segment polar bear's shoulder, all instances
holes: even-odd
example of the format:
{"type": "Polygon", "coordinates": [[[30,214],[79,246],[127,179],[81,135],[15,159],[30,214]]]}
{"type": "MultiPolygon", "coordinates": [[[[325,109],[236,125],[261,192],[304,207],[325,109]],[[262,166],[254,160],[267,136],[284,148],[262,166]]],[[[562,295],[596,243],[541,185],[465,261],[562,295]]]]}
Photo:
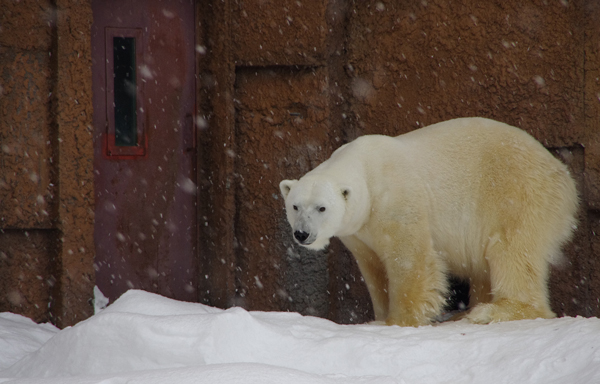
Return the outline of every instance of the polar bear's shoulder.
{"type": "Polygon", "coordinates": [[[351,148],[356,151],[371,150],[378,147],[382,145],[393,145],[397,143],[397,137],[393,137],[384,135],[373,134],[361,136],[349,143],[339,149],[347,148],[351,148]]]}
{"type": "Polygon", "coordinates": [[[363,156],[367,157],[371,157],[375,154],[394,147],[400,144],[399,137],[393,137],[382,135],[367,135],[361,136],[337,149],[333,154],[330,159],[337,161],[338,159],[349,158],[354,158],[363,156]]]}
{"type": "Polygon", "coordinates": [[[468,138],[481,138],[493,141],[503,138],[514,138],[518,140],[533,141],[531,136],[524,131],[520,129],[502,122],[480,117],[465,117],[445,121],[433,124],[396,137],[401,140],[413,140],[426,141],[431,140],[447,142],[448,140],[455,141],[463,141],[468,138]]]}

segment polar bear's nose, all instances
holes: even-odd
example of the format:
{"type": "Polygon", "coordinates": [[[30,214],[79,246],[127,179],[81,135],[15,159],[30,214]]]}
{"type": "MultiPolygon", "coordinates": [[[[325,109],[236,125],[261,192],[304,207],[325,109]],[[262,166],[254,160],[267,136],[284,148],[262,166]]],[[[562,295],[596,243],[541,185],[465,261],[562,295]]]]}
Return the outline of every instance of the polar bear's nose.
{"type": "Polygon", "coordinates": [[[294,236],[300,243],[304,243],[305,240],[309,237],[309,233],[303,232],[305,231],[296,231],[294,232],[294,236]]]}

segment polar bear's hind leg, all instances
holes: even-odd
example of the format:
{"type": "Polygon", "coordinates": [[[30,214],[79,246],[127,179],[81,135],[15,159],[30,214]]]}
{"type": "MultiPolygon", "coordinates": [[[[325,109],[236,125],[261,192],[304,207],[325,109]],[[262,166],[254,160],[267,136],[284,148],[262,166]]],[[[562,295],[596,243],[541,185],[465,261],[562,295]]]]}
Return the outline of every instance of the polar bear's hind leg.
{"type": "Polygon", "coordinates": [[[483,324],[504,321],[541,318],[552,318],[556,315],[551,311],[548,301],[547,281],[549,270],[549,264],[544,256],[539,255],[547,249],[527,249],[517,242],[511,244],[506,238],[504,241],[500,240],[488,249],[486,255],[489,264],[492,299],[490,303],[483,302],[476,305],[466,317],[472,322],[483,324]]]}

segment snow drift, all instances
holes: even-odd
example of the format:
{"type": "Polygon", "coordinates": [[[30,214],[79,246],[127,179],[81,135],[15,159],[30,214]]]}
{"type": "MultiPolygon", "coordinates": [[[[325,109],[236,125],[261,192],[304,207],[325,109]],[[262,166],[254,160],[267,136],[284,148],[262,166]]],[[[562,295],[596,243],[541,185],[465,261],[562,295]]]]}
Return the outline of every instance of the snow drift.
{"type": "Polygon", "coordinates": [[[49,325],[36,325],[15,315],[3,314],[0,318],[0,335],[12,334],[15,339],[30,340],[25,348],[6,343],[7,352],[0,355],[0,382],[23,383],[246,383],[456,383],[600,383],[600,319],[570,318],[509,322],[482,326],[459,322],[416,328],[408,328],[367,325],[339,325],[327,320],[290,313],[248,312],[240,308],[222,310],[199,304],[179,302],[142,291],[129,291],[105,310],[76,326],[59,331],[49,325]]]}

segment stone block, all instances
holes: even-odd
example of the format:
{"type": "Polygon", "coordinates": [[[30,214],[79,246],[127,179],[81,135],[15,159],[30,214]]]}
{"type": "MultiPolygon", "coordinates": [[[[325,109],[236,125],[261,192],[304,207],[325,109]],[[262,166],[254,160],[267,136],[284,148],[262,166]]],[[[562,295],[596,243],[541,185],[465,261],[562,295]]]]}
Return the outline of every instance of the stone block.
{"type": "Polygon", "coordinates": [[[55,10],[50,0],[24,0],[20,1],[3,1],[1,6],[3,11],[0,14],[0,46],[5,47],[9,47],[21,50],[45,50],[47,55],[51,45],[51,27],[55,17],[55,10]]]}
{"type": "Polygon", "coordinates": [[[241,66],[309,65],[314,65],[324,62],[326,54],[326,45],[328,32],[326,16],[327,12],[327,2],[319,0],[264,0],[262,1],[237,1],[233,8],[233,30],[234,54],[236,65],[241,66]]]}
{"type": "Polygon", "coordinates": [[[52,169],[57,160],[53,156],[50,128],[50,80],[49,58],[45,53],[27,52],[16,52],[10,49],[2,49],[0,56],[0,66],[5,70],[1,73],[0,120],[0,161],[2,165],[2,172],[0,176],[0,228],[50,228],[53,214],[53,203],[57,191],[52,182],[52,169]]]}
{"type": "Polygon", "coordinates": [[[583,106],[583,32],[577,26],[582,16],[579,8],[565,2],[556,2],[545,5],[524,4],[518,1],[468,3],[435,0],[426,2],[416,1],[402,2],[386,1],[376,2],[356,2],[350,12],[349,59],[348,72],[353,79],[351,84],[353,111],[363,133],[382,133],[395,135],[451,118],[477,116],[492,118],[525,129],[548,147],[568,146],[582,142],[585,133],[582,116],[583,106]]]}
{"type": "Polygon", "coordinates": [[[57,241],[57,232],[52,230],[0,230],[0,286],[0,312],[6,311],[20,314],[29,317],[38,322],[50,321],[50,311],[56,297],[52,298],[52,292],[57,281],[56,271],[57,241]]]}
{"type": "Polygon", "coordinates": [[[237,210],[235,226],[236,230],[237,280],[239,305],[255,309],[270,310],[291,310],[318,316],[326,316],[328,312],[328,298],[326,293],[328,285],[327,258],[324,252],[310,252],[294,244],[285,215],[284,203],[278,187],[280,181],[285,178],[298,178],[327,158],[334,148],[332,139],[329,134],[328,115],[327,77],[324,69],[313,69],[298,70],[289,68],[269,69],[248,68],[238,71],[236,85],[236,149],[228,153],[236,159],[235,177],[237,210]]]}

